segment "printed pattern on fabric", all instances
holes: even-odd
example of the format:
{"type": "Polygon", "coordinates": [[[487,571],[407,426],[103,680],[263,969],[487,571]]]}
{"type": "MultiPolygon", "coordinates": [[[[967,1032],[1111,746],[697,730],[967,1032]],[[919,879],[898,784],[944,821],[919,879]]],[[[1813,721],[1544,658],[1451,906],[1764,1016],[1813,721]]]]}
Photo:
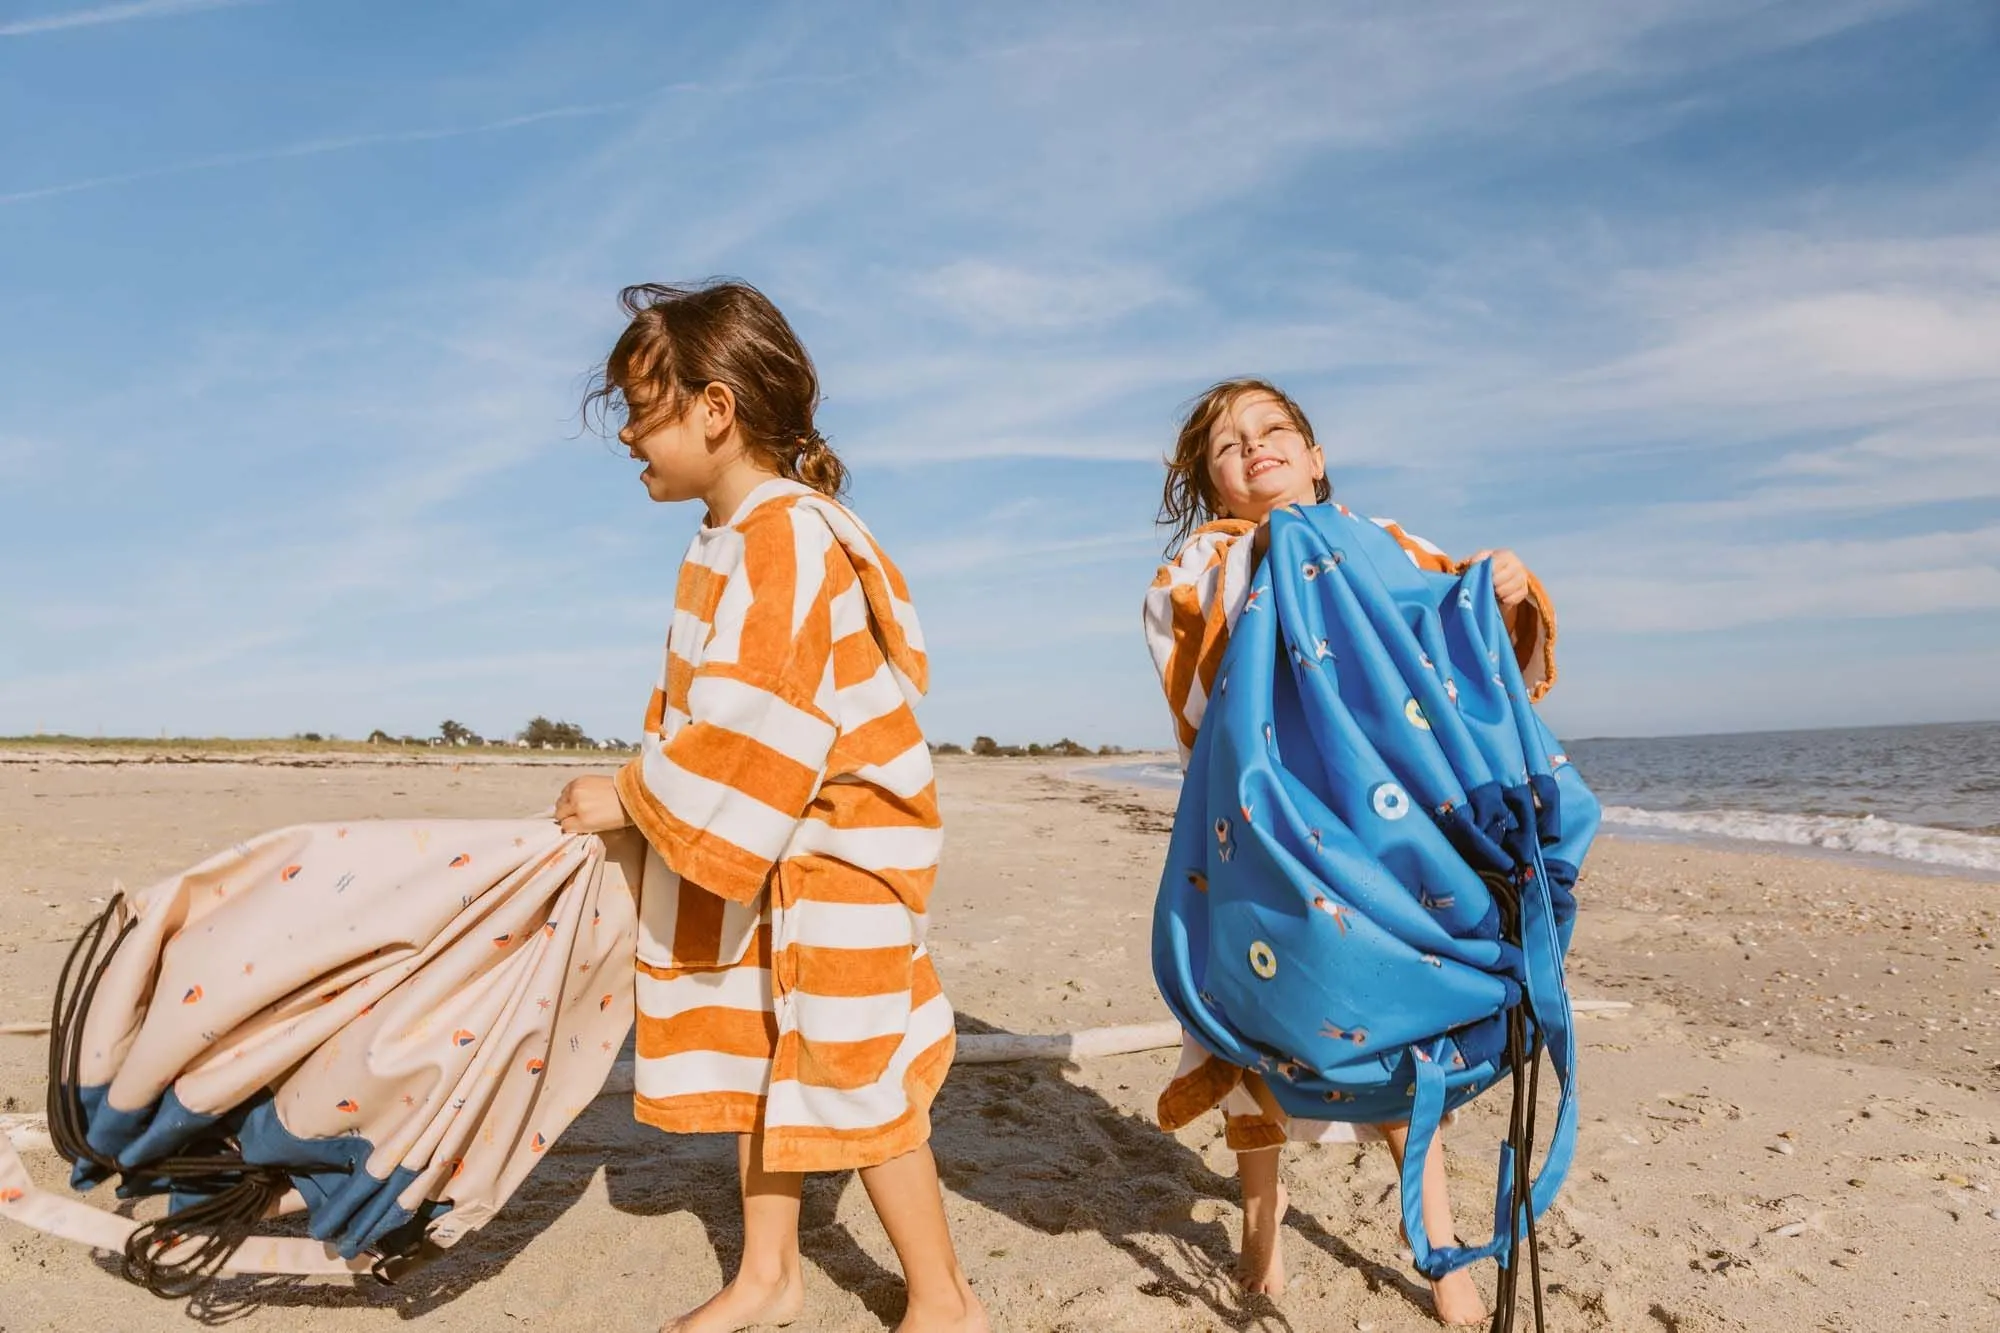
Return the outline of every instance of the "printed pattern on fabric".
{"type": "MultiPolygon", "coordinates": [[[[1187,764],[1236,621],[1250,603],[1255,564],[1249,537],[1258,526],[1245,520],[1219,519],[1199,527],[1175,556],[1160,567],[1143,603],[1145,635],[1174,719],[1182,766],[1187,764]]],[[[1381,1138],[1377,1127],[1293,1117],[1284,1126],[1273,1121],[1243,1084],[1243,1071],[1217,1058],[1184,1032],[1181,1063],[1158,1101],[1157,1115],[1164,1129],[1178,1129],[1218,1106],[1224,1111],[1227,1146],[1238,1152],[1270,1147],[1286,1141],[1309,1142],[1368,1141],[1381,1138]]],[[[1556,622],[1553,605],[1540,581],[1531,572],[1528,608],[1516,620],[1516,654],[1533,700],[1540,700],[1554,683],[1556,622]]],[[[1432,572],[1457,574],[1469,565],[1391,520],[1375,517],[1371,521],[1395,540],[1416,567],[1432,572]]]]}
{"type": "Polygon", "coordinates": [[[923,940],[943,834],[929,752],[912,707],[928,683],[922,635],[903,578],[855,516],[800,484],[773,480],[756,489],[728,523],[698,531],[682,564],[662,677],[650,703],[642,752],[616,778],[621,798],[650,845],[641,889],[635,1115],[668,1132],[764,1132],[767,1170],[838,1170],[888,1161],[928,1140],[928,1109],[951,1063],[954,1021],[923,940]]]}
{"type": "MultiPolygon", "coordinates": [[[[138,1193],[159,1189],[147,1165],[182,1154],[203,1155],[220,1125],[246,1162],[287,1165],[313,1242],[258,1235],[231,1261],[233,1271],[326,1271],[329,1243],[348,1261],[417,1218],[428,1241],[446,1247],[486,1223],[603,1085],[632,1022],[629,977],[637,926],[630,887],[640,870],[636,836],[566,836],[548,819],[380,821],[299,825],[263,833],[107,907],[104,934],[79,965],[95,975],[79,1022],[50,1039],[70,1043],[85,1142],[98,1159],[114,1159],[138,1193]]],[[[62,1236],[119,1249],[135,1222],[33,1190],[0,1153],[0,1213],[62,1236]]],[[[78,1186],[106,1177],[104,1161],[74,1159],[78,1186]]],[[[218,1168],[215,1189],[236,1183],[218,1168]]]]}

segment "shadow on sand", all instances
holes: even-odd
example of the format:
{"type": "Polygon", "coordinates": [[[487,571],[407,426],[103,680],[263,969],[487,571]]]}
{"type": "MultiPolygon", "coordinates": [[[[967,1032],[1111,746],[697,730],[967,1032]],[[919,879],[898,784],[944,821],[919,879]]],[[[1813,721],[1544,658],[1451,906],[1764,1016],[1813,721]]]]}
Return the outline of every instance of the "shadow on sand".
{"type": "MultiPolygon", "coordinates": [[[[1184,1308],[1199,1306],[1229,1328],[1289,1330],[1292,1326],[1268,1298],[1243,1295],[1229,1278],[1237,1240],[1221,1210],[1197,1206],[1204,1200],[1237,1201],[1237,1183],[1145,1117],[1122,1110],[1049,1063],[961,1066],[951,1074],[933,1111],[933,1148],[946,1189],[1038,1233],[1095,1232],[1128,1256],[1143,1275],[1133,1295],[1184,1308]]],[[[263,1309],[381,1307],[413,1320],[438,1312],[474,1286],[501,1274],[535,1236],[576,1204],[601,1169],[612,1207],[636,1219],[688,1212],[701,1223],[722,1273],[733,1272],[742,1246],[733,1142],[725,1136],[673,1137],[634,1124],[623,1099],[594,1102],[492,1223],[388,1286],[364,1280],[349,1287],[295,1278],[235,1278],[219,1281],[186,1303],[186,1314],[203,1324],[226,1325],[263,1309]]],[[[850,1172],[810,1176],[804,1190],[800,1238],[804,1258],[889,1325],[901,1316],[904,1299],[901,1275],[880,1265],[837,1218],[844,1191],[859,1186],[850,1172]]],[[[1360,1252],[1295,1206],[1287,1217],[1287,1232],[1360,1274],[1371,1289],[1395,1291],[1428,1315],[1429,1295],[1409,1274],[1360,1252]]],[[[960,1254],[975,1286],[981,1286],[981,1253],[960,1254]]],[[[991,1025],[961,1013],[961,1033],[996,1032],[991,1025]]],[[[115,1275],[117,1261],[100,1257],[99,1265],[115,1275]]]]}

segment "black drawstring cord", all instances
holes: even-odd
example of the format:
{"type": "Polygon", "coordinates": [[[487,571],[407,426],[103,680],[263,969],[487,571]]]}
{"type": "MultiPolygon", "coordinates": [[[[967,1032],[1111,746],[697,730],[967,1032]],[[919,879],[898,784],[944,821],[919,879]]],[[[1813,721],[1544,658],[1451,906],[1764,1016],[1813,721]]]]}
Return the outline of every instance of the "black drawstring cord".
{"type": "MultiPolygon", "coordinates": [[[[144,1192],[157,1192],[162,1182],[201,1197],[164,1217],[140,1224],[126,1240],[121,1268],[124,1277],[163,1298],[180,1299],[207,1287],[292,1186],[292,1167],[248,1164],[234,1138],[213,1137],[205,1142],[211,1151],[177,1154],[127,1169],[114,1157],[96,1150],[88,1141],[89,1118],[82,1099],[81,1062],[84,1023],[99,986],[137,920],[127,920],[107,947],[104,942],[124,898],[118,894],[76,939],[59,976],[51,1017],[47,1118],[53,1147],[72,1163],[88,1163],[104,1174],[143,1181],[144,1192]],[[192,1247],[170,1259],[168,1254],[184,1244],[192,1247]]],[[[325,1166],[301,1165],[298,1171],[324,1171],[325,1166]]]]}
{"type": "MultiPolygon", "coordinates": [[[[1497,1274],[1495,1305],[1488,1333],[1514,1333],[1522,1254],[1524,1247],[1529,1268],[1536,1333],[1544,1333],[1544,1308],[1536,1221],[1532,1205],[1532,1164],[1542,1042],[1539,1024],[1535,1024],[1530,1038],[1531,1010],[1525,995],[1507,1010],[1507,1059],[1512,1079],[1512,1104],[1507,1139],[1513,1164],[1507,1223],[1508,1244],[1497,1274]]],[[[1518,948],[1521,944],[1521,906],[1517,885],[1504,875],[1482,874],[1500,910],[1502,939],[1518,948]]]]}

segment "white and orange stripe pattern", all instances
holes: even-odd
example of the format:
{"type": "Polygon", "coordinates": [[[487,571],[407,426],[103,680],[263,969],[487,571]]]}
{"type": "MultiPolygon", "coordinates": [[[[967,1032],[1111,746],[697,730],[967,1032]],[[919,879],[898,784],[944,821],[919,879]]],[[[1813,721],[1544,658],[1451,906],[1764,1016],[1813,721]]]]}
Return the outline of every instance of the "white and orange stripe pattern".
{"type": "MultiPolygon", "coordinates": [[[[1254,571],[1251,536],[1257,526],[1245,520],[1222,519],[1200,526],[1176,555],[1160,568],[1145,597],[1143,616],[1146,637],[1174,718],[1181,761],[1185,768],[1225,653],[1229,635],[1247,600],[1254,571]]],[[[1374,1127],[1295,1119],[1283,1126],[1272,1121],[1243,1083],[1243,1071],[1218,1059],[1184,1034],[1181,1064],[1158,1101],[1158,1116],[1163,1127],[1176,1130],[1219,1104],[1224,1110],[1227,1145],[1239,1152],[1274,1146],[1285,1141],[1332,1142],[1380,1137],[1374,1127]]],[[[1514,617],[1515,647],[1532,699],[1539,700],[1554,683],[1556,622],[1552,604],[1542,584],[1530,573],[1529,610],[1514,617]]],[[[1388,519],[1371,520],[1392,536],[1419,569],[1454,574],[1469,565],[1388,519]]]]}
{"type": "Polygon", "coordinates": [[[912,709],[928,682],[922,635],[902,577],[854,515],[800,484],[776,479],[757,488],[728,523],[698,531],[681,567],[663,674],[650,706],[642,754],[617,775],[621,799],[651,846],[641,890],[635,1114],[671,1132],[764,1132],[764,1167],[785,1171],[836,1170],[888,1161],[928,1140],[928,1109],[954,1054],[953,1017],[924,944],[927,905],[943,840],[929,751],[912,709]]]}
{"type": "MultiPolygon", "coordinates": [[[[1239,539],[1254,532],[1256,525],[1243,520],[1221,519],[1200,526],[1176,555],[1160,567],[1145,599],[1143,615],[1145,635],[1174,717],[1182,764],[1186,763],[1233,626],[1248,595],[1253,571],[1252,544],[1239,539]]],[[[1556,620],[1552,604],[1539,580],[1529,573],[1531,612],[1516,622],[1516,650],[1531,699],[1539,701],[1555,681],[1556,620]]],[[[1391,534],[1416,566],[1433,572],[1456,573],[1468,566],[1390,519],[1371,520],[1391,534]]]]}

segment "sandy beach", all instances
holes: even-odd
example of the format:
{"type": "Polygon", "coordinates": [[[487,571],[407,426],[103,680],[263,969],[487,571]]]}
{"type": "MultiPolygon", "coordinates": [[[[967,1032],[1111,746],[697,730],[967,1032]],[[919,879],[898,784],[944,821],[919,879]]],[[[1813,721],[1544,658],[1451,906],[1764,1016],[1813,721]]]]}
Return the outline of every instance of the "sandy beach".
{"type": "MultiPolygon", "coordinates": [[[[1565,1331],[2000,1329],[2000,886],[1841,862],[1604,838],[1587,864],[1571,973],[1574,992],[1634,1006],[1582,1018],[1583,1139],[1574,1173],[1543,1234],[1552,1327],[1565,1331]]],[[[1231,1329],[1389,1332],[1437,1327],[1398,1246],[1390,1161],[1380,1149],[1288,1150],[1290,1290],[1279,1300],[1241,1298],[1227,1279],[1239,1217],[1232,1163],[1215,1120],[1169,1136],[1153,1127],[1152,1102],[1175,1057],[1164,1051],[1087,1062],[960,1067],[937,1105],[935,1143],[962,1258],[998,1329],[1096,1332],[1231,1329]]],[[[182,1328],[192,1316],[257,1328],[355,1333],[418,1321],[440,1329],[644,1329],[713,1292],[739,1244],[730,1143],[667,1137],[633,1123],[627,1102],[600,1099],[564,1138],[496,1222],[396,1288],[226,1281],[195,1306],[163,1302],[118,1280],[103,1257],[0,1223],[0,1330],[182,1328]]],[[[138,887],[254,832],[295,822],[409,815],[501,817],[544,809],[576,767],[531,761],[382,763],[296,759],[179,763],[9,751],[0,760],[0,1022],[44,1018],[66,946],[118,879],[138,887]]],[[[963,1029],[1042,1033],[1163,1018],[1148,964],[1148,921],[1172,797],[1115,785],[1076,761],[941,759],[948,839],[931,940],[963,1029]]],[[[852,1177],[811,1179],[803,1218],[809,1310],[795,1330],[879,1329],[898,1317],[903,1299],[893,1255],[852,1177]]],[[[1451,1140],[1455,1196],[1468,1240],[1486,1232],[1505,1098],[1490,1095],[1464,1115],[1451,1140]]],[[[0,1036],[0,1110],[39,1111],[44,1096],[42,1039],[0,1036]]],[[[64,1174],[54,1155],[36,1151],[28,1164],[44,1183],[64,1174]]]]}

